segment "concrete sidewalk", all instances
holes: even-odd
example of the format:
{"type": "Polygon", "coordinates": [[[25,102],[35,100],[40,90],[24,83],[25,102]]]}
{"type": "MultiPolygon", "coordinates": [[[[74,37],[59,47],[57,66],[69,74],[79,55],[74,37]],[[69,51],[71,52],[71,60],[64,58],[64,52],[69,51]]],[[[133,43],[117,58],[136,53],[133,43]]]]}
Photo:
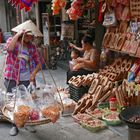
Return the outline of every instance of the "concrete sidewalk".
{"type": "Polygon", "coordinates": [[[61,118],[57,123],[53,124],[48,124],[36,127],[37,132],[35,133],[31,133],[25,130],[26,129],[21,129],[18,135],[13,137],[9,136],[9,134],[8,134],[11,127],[11,125],[6,123],[0,123],[0,140],[39,140],[127,140],[126,126],[120,126],[122,127],[118,128],[117,133],[114,127],[112,130],[108,129],[103,130],[99,132],[95,133],[90,132],[80,126],[79,124],[75,123],[71,117],[61,117],[61,118]],[[120,132],[118,131],[119,129],[120,131],[120,132]]]}
{"type": "MultiPolygon", "coordinates": [[[[44,140],[127,140],[127,129],[124,125],[116,127],[109,127],[109,129],[106,129],[102,131],[95,133],[90,132],[80,126],[79,124],[75,123],[73,119],[69,116],[70,117],[61,117],[57,123],[53,124],[52,123],[44,125],[38,126],[36,127],[37,131],[37,133],[31,133],[25,130],[26,129],[21,129],[19,134],[17,136],[13,137],[9,136],[9,131],[11,127],[11,124],[7,123],[1,123],[0,121],[0,140],[44,140]]],[[[51,70],[51,74],[52,74],[56,82],[57,86],[66,87],[67,87],[66,82],[66,71],[60,68],[56,69],[58,70],[51,70]]],[[[48,70],[44,70],[44,72],[47,82],[53,84],[53,82],[48,70]]],[[[37,84],[43,84],[43,82],[41,72],[37,74],[37,84]]]]}
{"type": "MultiPolygon", "coordinates": [[[[66,84],[66,70],[63,69],[59,67],[58,66],[57,70],[47,70],[49,69],[43,70],[43,71],[45,78],[46,82],[50,84],[55,85],[53,79],[54,79],[57,86],[57,87],[61,87],[65,88],[69,86],[66,84]]],[[[44,84],[44,81],[43,80],[41,70],[37,75],[36,77],[37,85],[44,84]]]]}

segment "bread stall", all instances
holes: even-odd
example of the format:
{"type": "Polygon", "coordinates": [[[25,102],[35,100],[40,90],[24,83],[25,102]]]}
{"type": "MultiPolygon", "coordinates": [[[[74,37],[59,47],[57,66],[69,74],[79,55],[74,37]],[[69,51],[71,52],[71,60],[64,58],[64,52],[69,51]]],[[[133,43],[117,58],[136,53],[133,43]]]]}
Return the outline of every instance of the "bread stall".
{"type": "MultiPolygon", "coordinates": [[[[127,0],[123,1],[119,1],[111,0],[112,1],[105,0],[101,0],[100,3],[102,7],[100,11],[104,16],[102,23],[106,28],[106,31],[102,42],[102,46],[107,54],[105,55],[109,56],[108,53],[111,53],[113,57],[107,59],[111,59],[111,61],[108,61],[107,65],[100,69],[98,73],[94,73],[90,75],[85,75],[81,76],[73,77],[69,80],[69,84],[75,86],[79,88],[88,85],[89,89],[83,93],[81,99],[80,97],[78,101],[72,116],[73,116],[74,120],[79,123],[83,126],[82,122],[86,120],[86,123],[89,127],[91,131],[92,127],[95,131],[95,127],[92,126],[93,122],[88,118],[87,114],[91,116],[94,119],[98,119],[104,122],[108,126],[112,125],[114,126],[119,125],[123,123],[123,119],[120,120],[119,114],[123,108],[134,106],[140,106],[140,87],[139,82],[140,84],[139,74],[140,69],[139,65],[140,59],[139,55],[140,51],[139,36],[140,32],[139,31],[140,27],[138,9],[140,9],[139,5],[139,1],[127,0]],[[134,4],[136,6],[134,9],[134,4]]],[[[71,98],[76,99],[72,95],[71,98]]],[[[101,124],[102,127],[102,122],[97,124],[101,124]]],[[[74,94],[71,91],[70,94],[74,94]]]]}

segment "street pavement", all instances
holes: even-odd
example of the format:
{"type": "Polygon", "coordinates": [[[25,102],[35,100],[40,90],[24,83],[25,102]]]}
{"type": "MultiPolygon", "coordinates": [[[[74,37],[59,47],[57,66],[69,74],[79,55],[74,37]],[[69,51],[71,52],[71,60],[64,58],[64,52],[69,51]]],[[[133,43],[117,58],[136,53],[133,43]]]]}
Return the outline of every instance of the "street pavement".
{"type": "Polygon", "coordinates": [[[24,129],[20,129],[19,133],[17,136],[13,136],[13,137],[8,134],[11,127],[11,125],[6,123],[0,123],[0,140],[127,140],[127,133],[124,133],[126,129],[126,127],[124,126],[122,126],[118,129],[123,132],[116,131],[114,130],[106,129],[102,131],[94,133],[88,131],[80,126],[79,124],[75,123],[71,117],[61,117],[59,121],[57,123],[53,124],[49,124],[38,126],[36,126],[36,128],[37,132],[35,133],[28,132],[28,131],[24,129]]]}
{"type": "MultiPolygon", "coordinates": [[[[37,126],[34,128],[38,131],[36,133],[32,133],[24,129],[25,128],[20,129],[19,134],[16,136],[9,136],[9,131],[11,127],[11,124],[6,122],[0,122],[0,140],[127,140],[127,127],[124,125],[116,127],[110,127],[106,129],[99,132],[93,133],[89,131],[88,131],[81,126],[75,122],[74,121],[71,116],[63,117],[61,116],[59,120],[54,124],[51,123],[39,126],[37,126]]],[[[58,70],[51,70],[51,74],[52,74],[57,86],[60,87],[65,88],[69,86],[66,83],[66,71],[60,68],[56,69],[58,70]]],[[[54,84],[54,83],[51,76],[49,72],[49,70],[44,70],[45,78],[47,82],[47,83],[54,84]]],[[[37,85],[43,84],[42,75],[40,71],[37,75],[37,85]]],[[[4,56],[4,55],[0,55],[0,64],[1,66],[4,56]]],[[[0,71],[2,68],[0,65],[0,71]]]]}

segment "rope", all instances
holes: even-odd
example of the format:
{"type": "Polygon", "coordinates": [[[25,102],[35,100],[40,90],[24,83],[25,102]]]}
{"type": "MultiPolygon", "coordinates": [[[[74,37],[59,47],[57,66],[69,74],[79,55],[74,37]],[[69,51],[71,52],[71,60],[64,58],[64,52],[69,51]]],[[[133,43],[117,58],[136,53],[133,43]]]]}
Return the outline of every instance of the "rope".
{"type": "MultiPolygon", "coordinates": [[[[57,87],[57,85],[53,76],[51,72],[48,67],[48,66],[43,57],[42,58],[43,60],[47,69],[48,69],[48,71],[52,79],[55,86],[60,99],[62,110],[62,114],[64,110],[64,107],[62,99],[59,91],[57,87]]],[[[45,77],[41,66],[41,70],[43,78],[45,79],[45,77]]],[[[36,49],[37,51],[37,48],[35,44],[36,49]]],[[[38,51],[37,52],[39,55],[38,51]]]]}
{"type": "Polygon", "coordinates": [[[64,110],[64,107],[62,99],[59,91],[57,87],[57,85],[53,76],[50,70],[49,69],[47,64],[46,63],[45,61],[45,65],[47,69],[48,67],[48,71],[53,81],[55,86],[60,99],[61,104],[62,108],[62,114],[64,110]]]}
{"type": "MultiPolygon", "coordinates": [[[[18,52],[15,63],[14,62],[13,69],[15,67],[16,63],[18,60],[18,56],[23,48],[23,43],[25,35],[25,34],[24,32],[22,38],[21,43],[21,47],[19,51],[18,52]]],[[[21,65],[21,59],[19,59],[19,66],[17,78],[16,84],[16,88],[19,83],[20,73],[20,65],[21,67],[20,63],[21,65]]],[[[10,84],[10,81],[12,77],[12,74],[14,69],[11,70],[13,71],[9,74],[11,74],[9,79],[7,80],[9,80],[7,86],[7,90],[10,84]]],[[[15,93],[14,103],[13,112],[15,109],[17,96],[17,93],[15,93]]],[[[5,99],[8,92],[6,90],[5,99]]]]}
{"type": "MultiPolygon", "coordinates": [[[[7,86],[7,90],[10,84],[10,81],[12,77],[12,74],[14,69],[12,69],[12,72],[10,74],[10,78],[7,80],[9,80],[7,86]]],[[[18,57],[16,57],[15,64],[14,62],[13,68],[14,68],[18,59],[18,57]]],[[[16,95],[15,93],[14,104],[14,108],[13,111],[15,109],[15,105],[16,95]]],[[[5,98],[5,100],[8,92],[6,91],[5,98]]],[[[18,56],[19,54],[19,50],[17,55],[18,56]]],[[[16,81],[16,85],[17,87],[17,83],[16,81]]]]}
{"type": "MultiPolygon", "coordinates": [[[[21,58],[19,58],[19,62],[18,75],[17,75],[16,88],[18,86],[20,77],[20,72],[21,62],[21,58]]],[[[25,34],[25,33],[24,31],[21,42],[21,47],[19,51],[18,50],[17,60],[18,58],[19,53],[20,55],[22,48],[23,50],[23,45],[25,34]]],[[[17,97],[17,92],[15,92],[14,105],[14,111],[15,109],[17,97]]]]}

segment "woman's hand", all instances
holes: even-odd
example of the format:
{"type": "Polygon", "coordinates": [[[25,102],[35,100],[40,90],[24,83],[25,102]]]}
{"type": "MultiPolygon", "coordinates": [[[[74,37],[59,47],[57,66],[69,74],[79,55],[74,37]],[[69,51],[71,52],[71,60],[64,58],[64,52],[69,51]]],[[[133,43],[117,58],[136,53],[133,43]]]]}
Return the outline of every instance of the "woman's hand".
{"type": "Polygon", "coordinates": [[[75,60],[79,63],[83,63],[84,62],[84,58],[80,57],[79,57],[75,60]]]}
{"type": "Polygon", "coordinates": [[[34,82],[35,80],[36,75],[33,73],[31,74],[30,75],[30,82],[34,82]]]}
{"type": "Polygon", "coordinates": [[[27,31],[23,30],[19,30],[21,31],[17,32],[16,36],[20,37],[22,35],[27,31]]]}
{"type": "Polygon", "coordinates": [[[69,43],[69,47],[71,48],[75,48],[75,45],[73,43],[69,43]]]}
{"type": "Polygon", "coordinates": [[[69,43],[69,47],[72,48],[73,48],[81,52],[85,51],[84,50],[84,49],[76,46],[75,44],[69,43]]]}
{"type": "Polygon", "coordinates": [[[78,63],[73,67],[73,71],[77,71],[82,68],[83,68],[83,63],[78,63]]]}

